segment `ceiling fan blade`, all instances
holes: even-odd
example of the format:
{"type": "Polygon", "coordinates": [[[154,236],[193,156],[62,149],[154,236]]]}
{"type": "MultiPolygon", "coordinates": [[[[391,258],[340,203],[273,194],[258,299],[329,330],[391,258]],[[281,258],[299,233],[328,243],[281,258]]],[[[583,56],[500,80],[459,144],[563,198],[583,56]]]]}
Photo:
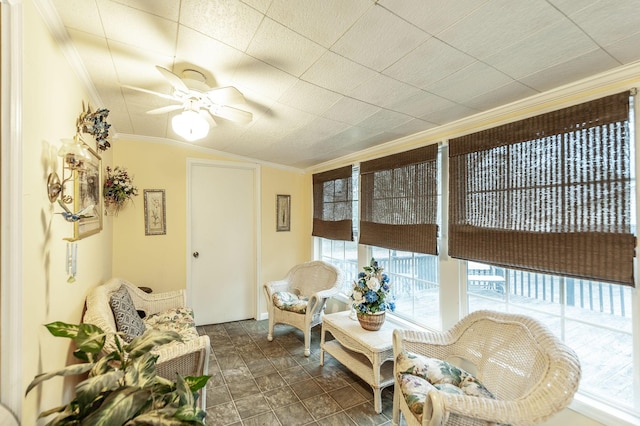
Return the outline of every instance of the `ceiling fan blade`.
{"type": "Polygon", "coordinates": [[[203,116],[207,121],[210,125],[211,128],[213,128],[217,126],[217,121],[216,123],[215,118],[211,112],[212,111],[207,110],[208,114],[202,114],[203,116]]]}
{"type": "Polygon", "coordinates": [[[207,97],[215,104],[221,105],[230,104],[241,104],[245,103],[245,99],[241,92],[236,88],[232,86],[228,86],[226,87],[215,88],[206,92],[207,97]]]}
{"type": "Polygon", "coordinates": [[[126,85],[122,85],[122,87],[134,90],[141,92],[150,94],[161,97],[162,98],[171,100],[175,100],[175,98],[174,97],[170,95],[157,92],[133,86],[126,85]]]}
{"type": "Polygon", "coordinates": [[[182,105],[168,105],[170,106],[166,106],[147,111],[145,112],[148,114],[161,114],[166,113],[177,110],[183,109],[185,107],[182,105]]]}
{"type": "Polygon", "coordinates": [[[228,120],[241,123],[246,124],[252,121],[253,114],[249,112],[225,105],[226,106],[215,107],[210,109],[211,114],[228,120]]]}
{"type": "Polygon", "coordinates": [[[160,66],[156,66],[156,68],[169,82],[175,89],[185,92],[189,92],[189,89],[182,79],[167,69],[160,66]]]}

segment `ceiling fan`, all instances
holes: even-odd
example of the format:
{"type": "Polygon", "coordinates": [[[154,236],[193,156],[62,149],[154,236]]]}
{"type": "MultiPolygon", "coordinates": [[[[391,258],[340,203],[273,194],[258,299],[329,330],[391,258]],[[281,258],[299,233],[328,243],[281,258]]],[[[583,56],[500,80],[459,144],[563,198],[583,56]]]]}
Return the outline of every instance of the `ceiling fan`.
{"type": "Polygon", "coordinates": [[[148,114],[161,114],[179,110],[184,110],[172,118],[172,127],[177,134],[190,141],[198,140],[205,137],[208,133],[210,125],[216,126],[215,118],[220,118],[234,122],[246,124],[252,121],[254,115],[250,112],[230,105],[245,104],[245,98],[239,90],[232,86],[212,88],[207,85],[205,76],[201,72],[191,69],[184,70],[181,77],[160,66],[155,67],[173,87],[173,93],[169,95],[133,86],[123,86],[131,89],[155,95],[179,103],[174,105],[170,105],[147,111],[148,114]]]}

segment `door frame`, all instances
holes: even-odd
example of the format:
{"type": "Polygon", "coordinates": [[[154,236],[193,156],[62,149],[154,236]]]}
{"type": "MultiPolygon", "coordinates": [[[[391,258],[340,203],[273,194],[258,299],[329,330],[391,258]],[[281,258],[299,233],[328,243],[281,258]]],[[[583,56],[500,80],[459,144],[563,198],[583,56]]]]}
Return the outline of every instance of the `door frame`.
{"type": "Polygon", "coordinates": [[[255,272],[254,303],[253,312],[255,320],[259,320],[259,306],[261,267],[261,169],[259,164],[229,161],[200,159],[201,158],[187,158],[186,175],[186,283],[186,290],[187,306],[192,306],[192,272],[191,263],[192,242],[191,233],[192,229],[191,218],[191,171],[194,166],[210,166],[222,168],[232,168],[253,171],[254,176],[255,200],[255,209],[254,213],[255,227],[256,232],[254,238],[255,252],[255,272]]]}

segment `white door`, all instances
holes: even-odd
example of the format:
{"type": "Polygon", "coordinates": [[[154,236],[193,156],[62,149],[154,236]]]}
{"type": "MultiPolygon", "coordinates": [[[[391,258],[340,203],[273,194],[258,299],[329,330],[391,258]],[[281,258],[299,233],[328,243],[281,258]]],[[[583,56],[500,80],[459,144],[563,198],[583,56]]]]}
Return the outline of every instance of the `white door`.
{"type": "Polygon", "coordinates": [[[188,243],[189,255],[187,293],[194,311],[197,325],[212,324],[254,318],[256,310],[256,246],[257,236],[256,181],[257,167],[243,167],[236,164],[190,160],[188,164],[189,182],[188,230],[190,237],[188,243]]]}

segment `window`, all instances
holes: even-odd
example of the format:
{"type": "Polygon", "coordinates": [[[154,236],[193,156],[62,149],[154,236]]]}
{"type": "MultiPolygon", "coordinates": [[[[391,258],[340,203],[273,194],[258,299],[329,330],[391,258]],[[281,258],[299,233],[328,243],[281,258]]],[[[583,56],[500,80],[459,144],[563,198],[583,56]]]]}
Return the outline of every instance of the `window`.
{"type": "Polygon", "coordinates": [[[632,310],[631,306],[633,298],[632,289],[627,286],[501,268],[475,262],[467,262],[467,296],[469,312],[484,309],[521,313],[536,318],[545,324],[559,337],[575,350],[580,359],[582,370],[580,392],[599,400],[604,400],[618,407],[622,406],[631,410],[634,404],[632,310]]]}
{"type": "MultiPolygon", "coordinates": [[[[569,232],[579,230],[612,232],[624,248],[612,257],[607,248],[602,255],[593,244],[586,246],[597,250],[581,254],[591,263],[616,261],[623,255],[625,265],[617,271],[615,279],[604,279],[599,275],[588,277],[574,271],[534,270],[537,266],[495,262],[491,259],[457,256],[450,258],[370,245],[337,245],[323,240],[322,252],[352,277],[374,256],[389,276],[396,299],[396,316],[428,328],[445,328],[469,312],[485,309],[522,313],[538,319],[575,350],[581,360],[582,374],[579,394],[599,403],[587,409],[604,404],[626,413],[625,421],[635,425],[640,417],[640,398],[638,384],[640,357],[634,350],[638,348],[640,325],[635,319],[640,303],[640,294],[628,284],[634,284],[628,265],[636,262],[628,255],[635,249],[637,214],[636,163],[633,104],[626,94],[614,95],[622,109],[622,115],[608,116],[598,124],[585,120],[590,125],[561,134],[557,133],[488,148],[486,152],[474,151],[461,163],[445,154],[438,158],[437,180],[444,183],[445,193],[438,192],[438,225],[454,222],[461,229],[468,225],[490,229],[502,226],[506,231],[551,234],[566,225],[569,232]],[[568,155],[570,162],[560,177],[543,176],[543,165],[557,172],[568,155]],[[546,192],[559,197],[553,202],[542,202],[539,195],[546,192]],[[440,208],[442,195],[449,199],[450,210],[440,208]],[[462,198],[451,200],[461,187],[466,191],[462,198]],[[464,179],[455,181],[452,175],[462,169],[464,179]],[[558,207],[575,209],[559,214],[558,207]],[[579,138],[588,143],[588,147],[580,147],[579,138]],[[590,159],[588,151],[594,147],[595,156],[590,159]],[[604,196],[589,200],[590,196],[598,193],[604,196]]],[[[491,253],[503,242],[482,234],[470,248],[491,253]]],[[[459,242],[448,227],[440,235],[442,248],[459,242]]],[[[607,425],[616,422],[603,411],[598,419],[607,425]]],[[[611,112],[606,101],[595,109],[611,112]]],[[[526,255],[532,257],[532,251],[511,248],[526,255]]],[[[353,279],[347,279],[346,288],[350,288],[353,279]]],[[[354,218],[359,217],[354,207],[354,218]]],[[[559,264],[570,263],[563,259],[559,264]]]]}
{"type": "Polygon", "coordinates": [[[392,293],[395,297],[396,305],[395,315],[416,324],[433,329],[441,329],[440,300],[440,288],[438,280],[438,257],[433,255],[385,249],[386,248],[371,247],[372,255],[384,269],[390,280],[392,293]]]}
{"type": "MultiPolygon", "coordinates": [[[[344,273],[344,281],[342,291],[345,295],[350,295],[352,284],[359,271],[358,252],[358,245],[356,241],[334,240],[326,238],[318,238],[319,245],[317,258],[327,262],[339,268],[344,273]]],[[[348,199],[351,204],[351,226],[354,237],[357,241],[358,229],[358,195],[359,167],[354,165],[351,171],[351,183],[350,188],[351,192],[350,196],[344,196],[343,199],[348,199]]]]}

